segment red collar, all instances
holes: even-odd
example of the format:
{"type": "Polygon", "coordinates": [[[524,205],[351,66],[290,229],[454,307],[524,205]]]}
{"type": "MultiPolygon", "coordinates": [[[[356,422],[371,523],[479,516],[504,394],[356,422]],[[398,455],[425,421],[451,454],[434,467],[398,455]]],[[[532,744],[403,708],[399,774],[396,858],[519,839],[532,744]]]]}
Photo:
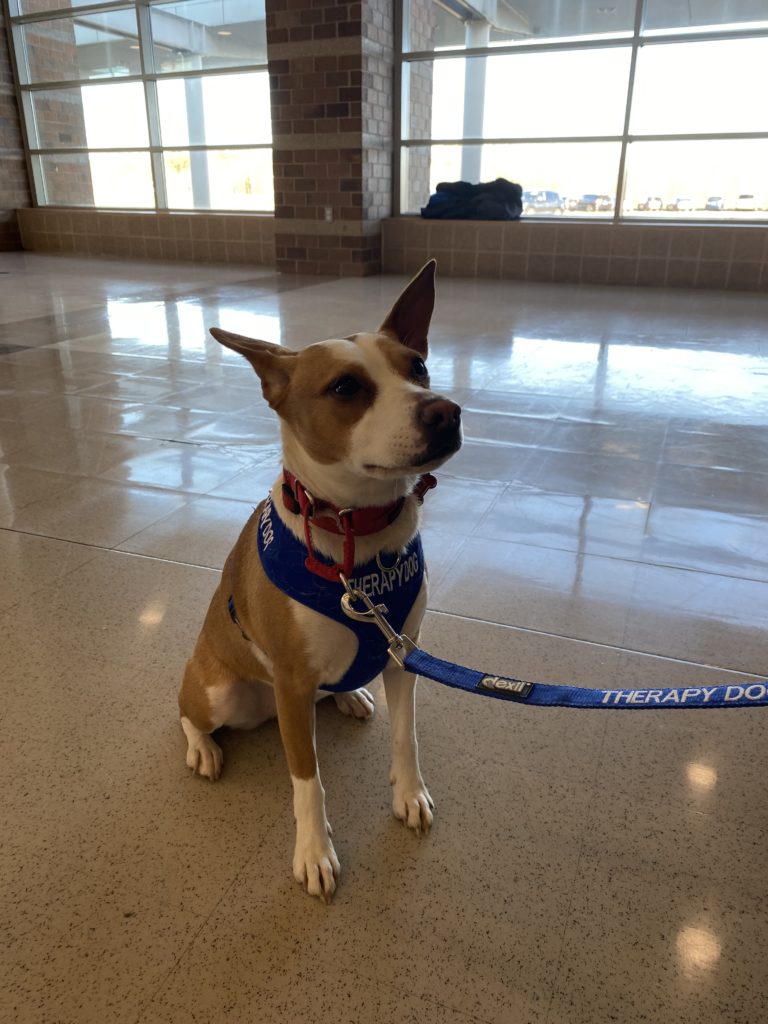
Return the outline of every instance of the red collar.
{"type": "MultiPolygon", "coordinates": [[[[302,517],[308,554],[305,564],[310,571],[332,581],[338,581],[340,573],[349,576],[353,568],[355,548],[354,537],[378,533],[397,519],[405,502],[405,497],[384,506],[372,506],[364,508],[340,508],[327,501],[313,497],[293,474],[284,468],[282,491],[283,502],[287,510],[302,517]],[[315,554],[311,537],[311,527],[315,527],[344,537],[343,562],[331,566],[319,560],[315,554]]],[[[411,494],[421,503],[427,491],[436,486],[437,480],[430,474],[423,474],[411,494]]]]}

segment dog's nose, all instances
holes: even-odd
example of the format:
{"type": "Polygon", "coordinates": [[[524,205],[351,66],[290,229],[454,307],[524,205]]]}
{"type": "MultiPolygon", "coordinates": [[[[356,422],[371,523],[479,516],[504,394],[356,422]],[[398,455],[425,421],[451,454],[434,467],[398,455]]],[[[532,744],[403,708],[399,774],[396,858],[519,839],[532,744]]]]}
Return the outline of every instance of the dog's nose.
{"type": "Polygon", "coordinates": [[[421,406],[419,417],[422,423],[426,426],[437,430],[441,429],[458,427],[461,417],[461,409],[459,405],[449,399],[437,398],[426,402],[421,406]]]}

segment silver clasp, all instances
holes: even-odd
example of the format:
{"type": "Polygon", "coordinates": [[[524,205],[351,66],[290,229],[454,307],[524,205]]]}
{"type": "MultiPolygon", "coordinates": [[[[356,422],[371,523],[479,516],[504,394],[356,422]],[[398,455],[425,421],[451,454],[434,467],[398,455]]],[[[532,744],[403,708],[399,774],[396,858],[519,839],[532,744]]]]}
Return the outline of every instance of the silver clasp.
{"type": "Polygon", "coordinates": [[[344,574],[340,572],[340,579],[346,591],[341,598],[341,606],[345,615],[357,621],[368,622],[378,627],[388,642],[388,653],[401,668],[405,667],[405,659],[410,652],[417,649],[415,644],[406,634],[398,634],[386,618],[389,609],[383,604],[374,604],[368,596],[360,590],[352,587],[344,574]],[[366,606],[364,611],[354,609],[353,602],[360,602],[366,606]]]}

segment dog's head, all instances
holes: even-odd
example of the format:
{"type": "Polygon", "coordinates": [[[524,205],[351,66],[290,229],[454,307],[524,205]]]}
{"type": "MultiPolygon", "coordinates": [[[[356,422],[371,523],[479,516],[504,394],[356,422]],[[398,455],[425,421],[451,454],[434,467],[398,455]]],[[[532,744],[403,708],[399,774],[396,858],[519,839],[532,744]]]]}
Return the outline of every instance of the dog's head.
{"type": "Polygon", "coordinates": [[[436,468],[459,449],[462,439],[459,405],[431,391],[426,361],[428,349],[427,336],[434,303],[435,260],[431,260],[408,284],[377,331],[322,341],[297,352],[264,341],[252,340],[214,327],[210,332],[220,343],[242,354],[258,373],[265,398],[281,419],[286,460],[297,473],[307,475],[307,458],[337,478],[341,472],[359,480],[402,480],[436,468]]]}

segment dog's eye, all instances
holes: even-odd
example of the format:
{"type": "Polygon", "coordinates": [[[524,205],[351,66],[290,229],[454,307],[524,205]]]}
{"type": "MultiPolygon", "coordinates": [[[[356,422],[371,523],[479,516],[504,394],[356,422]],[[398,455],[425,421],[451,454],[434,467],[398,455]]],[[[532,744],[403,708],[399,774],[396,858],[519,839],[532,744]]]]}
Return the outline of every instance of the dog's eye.
{"type": "Polygon", "coordinates": [[[412,360],[411,367],[413,375],[418,378],[426,376],[428,371],[424,362],[421,358],[417,357],[412,360]]]}
{"type": "Polygon", "coordinates": [[[346,375],[333,382],[330,389],[333,394],[342,397],[350,397],[356,394],[361,388],[361,384],[354,376],[346,375]]]}

